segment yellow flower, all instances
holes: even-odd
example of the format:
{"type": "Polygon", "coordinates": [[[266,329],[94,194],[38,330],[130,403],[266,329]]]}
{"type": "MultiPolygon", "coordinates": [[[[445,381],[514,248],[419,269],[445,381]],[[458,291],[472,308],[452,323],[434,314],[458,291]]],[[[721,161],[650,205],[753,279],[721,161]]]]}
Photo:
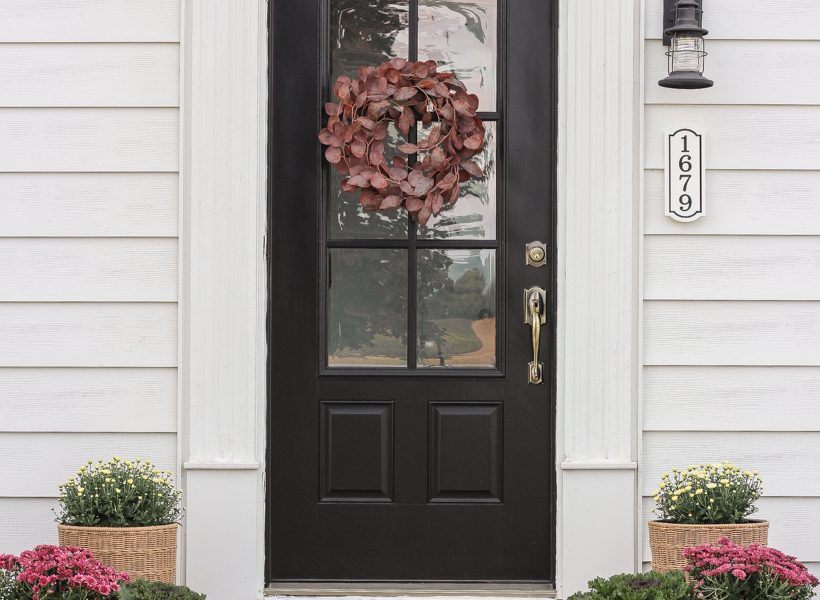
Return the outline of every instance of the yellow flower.
{"type": "Polygon", "coordinates": [[[657,502],[660,500],[660,496],[659,495],[655,495],[653,499],[656,503],[657,502]]]}
{"type": "Polygon", "coordinates": [[[110,478],[106,477],[104,481],[107,483],[111,482],[113,480],[110,478]]]}
{"type": "Polygon", "coordinates": [[[114,457],[113,455],[113,462],[115,462],[115,463],[120,461],[120,457],[115,455],[114,457]]]}
{"type": "Polygon", "coordinates": [[[115,492],[118,494],[121,493],[121,489],[119,488],[115,488],[115,492]]]}
{"type": "Polygon", "coordinates": [[[709,489],[715,489],[717,486],[717,484],[711,482],[709,483],[708,483],[706,487],[709,489]]]}
{"type": "Polygon", "coordinates": [[[720,479],[720,483],[725,485],[728,484],[729,484],[729,480],[725,478],[721,478],[723,479],[720,479]]]}
{"type": "Polygon", "coordinates": [[[671,498],[672,501],[677,501],[679,497],[677,495],[673,495],[671,498]]]}
{"type": "Polygon", "coordinates": [[[127,481],[127,482],[129,485],[133,485],[134,481],[134,480],[129,478],[127,481]]]}
{"type": "Polygon", "coordinates": [[[78,493],[81,494],[85,491],[85,488],[81,487],[78,487],[77,490],[78,493]]]}
{"type": "Polygon", "coordinates": [[[698,488],[695,492],[696,495],[700,495],[703,494],[704,490],[702,488],[698,488]]]}

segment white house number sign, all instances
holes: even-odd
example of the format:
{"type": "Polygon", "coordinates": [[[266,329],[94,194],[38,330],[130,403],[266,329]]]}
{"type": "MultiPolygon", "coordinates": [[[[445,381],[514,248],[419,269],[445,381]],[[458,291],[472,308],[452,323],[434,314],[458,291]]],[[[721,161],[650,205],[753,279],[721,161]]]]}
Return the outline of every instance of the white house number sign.
{"type": "Polygon", "coordinates": [[[665,214],[673,219],[682,222],[692,222],[705,215],[704,136],[691,129],[680,129],[672,133],[666,133],[665,141],[665,214]]]}

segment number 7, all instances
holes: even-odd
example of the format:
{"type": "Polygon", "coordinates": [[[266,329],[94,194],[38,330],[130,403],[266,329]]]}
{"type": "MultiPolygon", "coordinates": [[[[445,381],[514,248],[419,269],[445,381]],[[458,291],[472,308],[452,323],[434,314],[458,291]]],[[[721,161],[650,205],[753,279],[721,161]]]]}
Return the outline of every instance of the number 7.
{"type": "Polygon", "coordinates": [[[692,175],[686,174],[681,174],[679,177],[680,181],[681,180],[687,179],[686,180],[683,186],[683,191],[686,192],[689,184],[692,178],[692,175]]]}

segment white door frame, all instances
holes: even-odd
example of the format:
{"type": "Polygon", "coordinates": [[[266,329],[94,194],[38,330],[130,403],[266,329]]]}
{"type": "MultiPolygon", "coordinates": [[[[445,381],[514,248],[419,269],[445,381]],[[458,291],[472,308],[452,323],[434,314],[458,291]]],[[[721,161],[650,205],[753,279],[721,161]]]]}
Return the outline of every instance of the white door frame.
{"type": "MultiPolygon", "coordinates": [[[[189,585],[208,593],[210,600],[249,600],[262,597],[264,586],[264,447],[266,431],[266,350],[267,58],[267,2],[263,0],[183,0],[182,25],[181,232],[179,348],[180,452],[187,509],[180,571],[189,585]]],[[[642,0],[562,0],[559,10],[558,209],[557,473],[558,477],[557,555],[559,599],[580,588],[590,577],[638,569],[641,563],[638,470],[640,447],[640,304],[642,117],[642,0]]]]}

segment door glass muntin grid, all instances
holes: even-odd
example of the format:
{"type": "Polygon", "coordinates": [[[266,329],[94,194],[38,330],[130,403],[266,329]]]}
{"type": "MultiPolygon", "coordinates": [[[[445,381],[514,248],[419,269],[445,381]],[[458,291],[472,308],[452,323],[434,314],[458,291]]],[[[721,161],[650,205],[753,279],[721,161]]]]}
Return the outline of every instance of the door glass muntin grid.
{"type": "MultiPolygon", "coordinates": [[[[503,40],[503,0],[496,0],[495,16],[495,58],[490,69],[494,71],[495,85],[492,93],[484,92],[483,96],[495,102],[495,110],[487,111],[479,107],[479,115],[493,132],[494,141],[488,134],[488,143],[495,143],[493,188],[490,193],[494,211],[484,209],[483,215],[496,221],[487,225],[479,235],[471,235],[469,226],[449,237],[444,227],[437,236],[434,229],[420,227],[402,210],[385,213],[364,213],[360,223],[375,219],[376,227],[356,227],[340,233],[333,220],[338,218],[328,197],[334,192],[331,169],[324,161],[323,223],[321,227],[322,247],[326,249],[321,253],[323,290],[321,299],[323,322],[320,336],[324,350],[320,372],[326,375],[381,373],[387,376],[404,375],[446,375],[501,376],[503,363],[504,295],[503,166],[502,79],[501,64],[503,40]],[[407,315],[396,315],[396,320],[407,320],[407,365],[384,364],[384,357],[375,357],[372,363],[360,359],[361,364],[347,365],[341,361],[329,359],[331,276],[331,253],[344,250],[387,249],[406,249],[407,273],[407,315]],[[486,282],[485,297],[491,288],[495,295],[492,308],[498,314],[493,347],[477,354],[484,356],[495,354],[494,364],[445,364],[442,370],[421,348],[423,331],[419,323],[420,290],[418,261],[421,253],[431,251],[445,255],[451,252],[491,254],[494,259],[493,273],[498,281],[486,282]]],[[[428,14],[443,2],[436,0],[414,0],[384,3],[370,0],[376,6],[394,11],[405,11],[399,20],[407,30],[385,34],[392,39],[392,50],[398,52],[406,48],[406,54],[395,54],[413,60],[426,58],[419,56],[419,3],[428,14]]],[[[339,24],[333,18],[342,12],[333,6],[367,5],[369,0],[327,0],[330,5],[328,23],[330,44],[325,46],[326,72],[336,77],[345,73],[345,69],[334,63],[334,54],[343,36],[332,29],[339,24]]],[[[442,3],[468,6],[490,4],[489,0],[460,1],[442,3]]],[[[375,63],[391,58],[383,52],[373,55],[369,63],[375,63]]],[[[458,225],[457,215],[444,211],[441,216],[458,225]]],[[[332,80],[327,76],[325,83],[325,98],[329,99],[332,80]]],[[[480,338],[487,340],[487,324],[483,323],[480,338]]],[[[466,189],[463,183],[460,202],[464,202],[466,189]]],[[[484,319],[487,309],[483,309],[477,317],[484,319]]],[[[410,135],[414,141],[417,129],[412,129],[410,135]]]]}

